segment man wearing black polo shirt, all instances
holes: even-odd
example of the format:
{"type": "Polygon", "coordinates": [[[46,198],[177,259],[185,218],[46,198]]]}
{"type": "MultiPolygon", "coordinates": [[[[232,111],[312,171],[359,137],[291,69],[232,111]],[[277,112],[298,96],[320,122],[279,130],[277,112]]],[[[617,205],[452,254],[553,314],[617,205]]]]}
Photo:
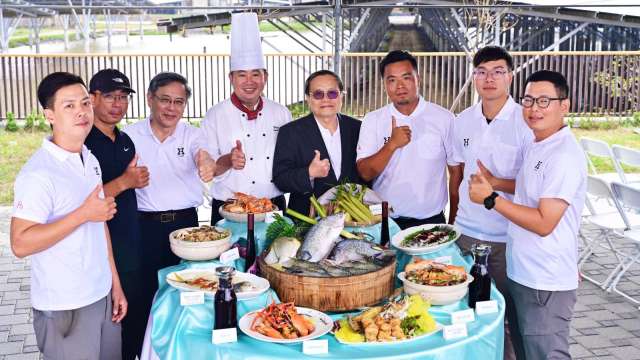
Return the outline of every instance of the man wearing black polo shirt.
{"type": "Polygon", "coordinates": [[[135,91],[131,88],[129,79],[118,70],[106,69],[98,72],[91,78],[89,89],[95,117],[94,124],[84,143],[98,160],[102,169],[105,196],[115,197],[118,213],[107,223],[111,234],[113,251],[122,286],[129,303],[129,313],[122,323],[122,358],[126,360],[135,359],[141,350],[148,313],[144,304],[152,300],[143,298],[140,288],[141,277],[140,273],[141,243],[135,189],[147,186],[150,177],[146,167],[138,166],[135,146],[127,134],[118,130],[116,126],[126,114],[131,95],[135,91]]]}

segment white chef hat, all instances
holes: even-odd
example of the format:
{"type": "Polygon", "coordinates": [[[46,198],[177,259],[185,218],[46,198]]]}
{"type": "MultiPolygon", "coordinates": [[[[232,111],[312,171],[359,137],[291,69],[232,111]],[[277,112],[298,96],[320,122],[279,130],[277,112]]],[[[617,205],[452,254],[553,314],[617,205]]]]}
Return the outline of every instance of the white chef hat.
{"type": "Polygon", "coordinates": [[[232,14],[231,25],[231,44],[230,71],[244,70],[266,69],[261,43],[257,14],[252,12],[246,13],[236,13],[232,14]]]}

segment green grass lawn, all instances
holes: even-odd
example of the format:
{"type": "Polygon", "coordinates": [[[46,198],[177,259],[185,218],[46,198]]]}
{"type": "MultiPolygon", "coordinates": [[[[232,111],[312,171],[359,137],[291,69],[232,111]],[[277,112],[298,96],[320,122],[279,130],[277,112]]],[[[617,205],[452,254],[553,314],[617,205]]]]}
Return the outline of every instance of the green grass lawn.
{"type": "MultiPolygon", "coordinates": [[[[21,130],[14,133],[0,129],[0,205],[11,205],[13,200],[13,183],[17,174],[22,166],[26,161],[40,146],[42,140],[47,134],[43,132],[26,132],[21,130]]],[[[610,144],[617,144],[640,149],[640,135],[634,133],[632,128],[619,128],[607,130],[590,130],[572,129],[577,138],[583,137],[587,137],[604,140],[610,144]]],[[[614,172],[613,164],[609,162],[594,158],[593,160],[598,172],[614,172]]],[[[640,169],[627,169],[625,170],[640,172],[640,169]]]]}

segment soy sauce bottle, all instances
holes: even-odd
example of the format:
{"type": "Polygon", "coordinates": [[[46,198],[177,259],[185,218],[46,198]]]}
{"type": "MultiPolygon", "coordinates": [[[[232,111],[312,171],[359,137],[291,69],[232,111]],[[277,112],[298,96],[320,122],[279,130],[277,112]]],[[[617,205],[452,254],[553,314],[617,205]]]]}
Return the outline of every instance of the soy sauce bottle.
{"type": "Polygon", "coordinates": [[[469,286],[468,295],[468,304],[470,308],[475,308],[477,301],[486,301],[490,299],[491,283],[491,278],[488,272],[488,260],[491,250],[491,246],[483,244],[474,244],[471,250],[474,257],[474,264],[471,269],[470,274],[473,278],[473,280],[469,286]]]}
{"type": "Polygon", "coordinates": [[[215,317],[214,326],[214,330],[221,329],[233,328],[237,327],[237,298],[232,286],[232,278],[235,272],[234,268],[230,266],[215,267],[217,268],[215,270],[219,280],[219,285],[214,298],[214,313],[215,317]]]}
{"type": "Polygon", "coordinates": [[[256,249],[254,229],[254,214],[250,212],[247,216],[247,242],[245,262],[245,272],[248,272],[250,267],[253,265],[256,259],[256,249]]]}
{"type": "Polygon", "coordinates": [[[385,246],[387,246],[390,240],[390,237],[388,221],[388,202],[383,200],[382,205],[382,212],[381,235],[381,240],[380,245],[385,246]]]}

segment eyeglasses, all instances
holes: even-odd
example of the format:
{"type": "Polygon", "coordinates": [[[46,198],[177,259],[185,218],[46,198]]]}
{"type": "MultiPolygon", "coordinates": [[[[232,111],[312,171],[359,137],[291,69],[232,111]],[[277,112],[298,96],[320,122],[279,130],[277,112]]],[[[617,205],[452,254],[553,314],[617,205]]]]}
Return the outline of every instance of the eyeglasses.
{"type": "Polygon", "coordinates": [[[534,103],[538,105],[538,107],[544,109],[550,106],[551,101],[556,100],[562,101],[568,98],[566,97],[562,97],[552,98],[545,96],[541,96],[536,98],[529,96],[525,96],[521,98],[521,105],[526,108],[530,108],[533,107],[534,103]]]}
{"type": "Polygon", "coordinates": [[[157,99],[162,106],[167,107],[173,104],[177,107],[183,108],[186,104],[186,100],[181,98],[172,99],[169,97],[159,97],[155,95],[152,96],[157,99]]]}
{"type": "Polygon", "coordinates": [[[133,98],[134,97],[130,94],[124,95],[114,95],[109,93],[107,94],[102,94],[103,101],[106,103],[111,104],[116,102],[129,103],[133,98]]]}
{"type": "Polygon", "coordinates": [[[317,90],[309,94],[316,100],[321,100],[325,98],[325,96],[329,99],[333,100],[338,98],[341,92],[338,90],[329,90],[325,92],[321,90],[317,90]]]}
{"type": "Polygon", "coordinates": [[[493,79],[499,79],[504,77],[508,72],[507,70],[503,69],[497,69],[489,70],[481,69],[477,69],[473,71],[474,76],[479,79],[483,80],[487,78],[489,76],[493,79]]]}

